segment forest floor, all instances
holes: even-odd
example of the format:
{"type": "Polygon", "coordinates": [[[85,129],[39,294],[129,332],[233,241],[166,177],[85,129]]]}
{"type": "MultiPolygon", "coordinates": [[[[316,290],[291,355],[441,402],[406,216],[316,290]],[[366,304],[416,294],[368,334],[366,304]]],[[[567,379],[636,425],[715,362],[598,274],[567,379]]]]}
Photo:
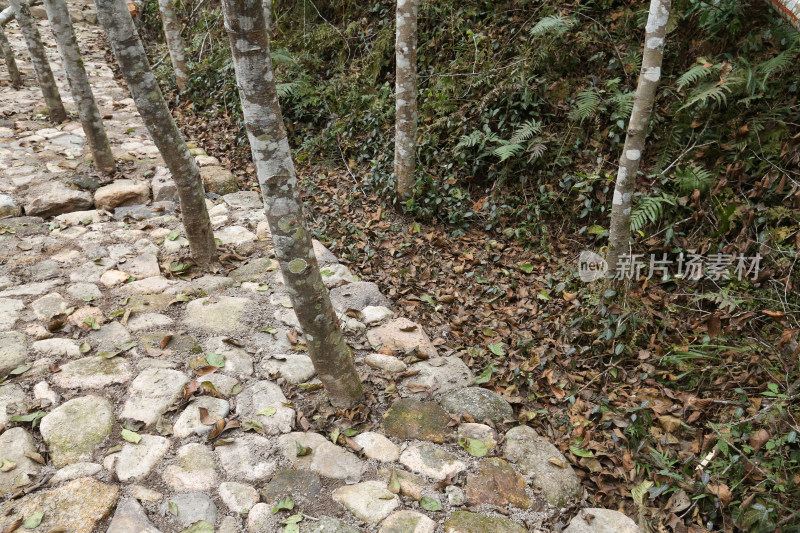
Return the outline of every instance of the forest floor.
{"type": "MultiPolygon", "coordinates": [[[[521,403],[512,391],[488,387],[492,372],[475,375],[452,327],[417,312],[417,305],[391,285],[391,269],[376,283],[361,281],[319,242],[314,246],[366,389],[365,402],[350,410],[329,408],[305,349],[272,253],[269,231],[257,191],[211,194],[208,202],[222,263],[207,273],[191,265],[172,182],[128,95],[106,62],[106,50],[92,8],[75,9],[77,35],[119,167],[111,179],[93,172],[80,123],[49,124],[17,26],[7,28],[27,84],[17,91],[0,79],[0,191],[4,210],[0,224],[0,529],[7,533],[21,528],[46,531],[137,533],[143,531],[230,532],[488,532],[637,530],[634,521],[615,511],[586,508],[591,490],[547,436],[518,421],[511,403],[521,403]]],[[[75,112],[46,23],[38,24],[68,110],[75,112]]],[[[192,151],[202,169],[220,168],[220,161],[192,142],[192,151]]],[[[379,265],[357,265],[361,276],[378,272],[379,265]]]]}

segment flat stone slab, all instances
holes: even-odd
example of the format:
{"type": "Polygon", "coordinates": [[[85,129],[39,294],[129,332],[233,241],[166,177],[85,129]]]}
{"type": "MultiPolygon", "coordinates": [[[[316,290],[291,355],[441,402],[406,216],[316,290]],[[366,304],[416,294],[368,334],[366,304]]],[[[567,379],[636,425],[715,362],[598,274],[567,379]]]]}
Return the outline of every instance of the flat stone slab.
{"type": "Polygon", "coordinates": [[[632,519],[622,513],[612,510],[600,508],[587,508],[580,511],[570,522],[564,533],[640,533],[640,529],[632,519]]]}
{"type": "Polygon", "coordinates": [[[125,418],[129,418],[143,422],[148,425],[153,423],[176,401],[181,397],[183,388],[189,381],[188,377],[179,371],[168,369],[152,368],[145,370],[136,377],[131,384],[128,391],[128,398],[124,405],[121,416],[125,418]]]}
{"type": "Polygon", "coordinates": [[[20,313],[25,307],[22,301],[16,299],[4,298],[0,298],[0,331],[5,331],[11,329],[15,324],[19,317],[20,313]]]}
{"type": "Polygon", "coordinates": [[[119,493],[118,487],[98,481],[93,478],[85,477],[73,481],[54,489],[30,494],[19,500],[0,504],[0,516],[3,516],[4,523],[9,524],[18,519],[25,520],[35,513],[43,512],[43,519],[37,531],[63,531],[71,533],[93,533],[97,531],[97,527],[114,509],[119,493]]]}
{"type": "Polygon", "coordinates": [[[261,371],[264,376],[273,378],[282,377],[288,382],[294,384],[303,383],[309,381],[317,374],[310,357],[303,353],[288,352],[284,354],[276,354],[269,358],[263,358],[261,366],[261,371]]]}
{"type": "Polygon", "coordinates": [[[266,438],[256,435],[246,434],[237,437],[232,443],[223,446],[217,445],[214,450],[218,461],[229,477],[255,483],[262,483],[271,477],[277,467],[274,455],[272,442],[266,438]]]}
{"type": "Polygon", "coordinates": [[[355,436],[353,439],[357,444],[363,448],[362,451],[368,458],[377,460],[381,462],[394,462],[398,460],[400,453],[399,447],[383,435],[375,432],[366,432],[355,436]]]}
{"type": "Polygon", "coordinates": [[[419,370],[418,374],[409,377],[400,382],[400,386],[409,390],[411,395],[417,397],[426,397],[429,392],[433,393],[434,398],[438,399],[451,392],[468,387],[474,384],[474,378],[471,371],[459,357],[438,357],[410,365],[409,370],[419,370]]]}
{"type": "Polygon", "coordinates": [[[561,507],[571,498],[578,494],[580,485],[576,474],[563,455],[555,446],[546,439],[540,436],[531,428],[527,426],[517,426],[506,433],[504,444],[504,455],[510,461],[516,463],[518,468],[526,475],[533,476],[533,485],[541,490],[546,500],[553,506],[561,507]],[[564,468],[554,463],[566,465],[564,468]],[[551,463],[550,459],[556,460],[551,463]]]}
{"type": "Polygon", "coordinates": [[[60,372],[53,374],[52,379],[56,386],[69,389],[101,389],[113,384],[127,383],[132,377],[132,367],[124,357],[117,357],[107,358],[95,356],[91,356],[68,362],[63,365],[60,372]]]}
{"type": "Polygon", "coordinates": [[[189,302],[186,306],[184,318],[184,322],[187,326],[206,332],[220,334],[227,334],[245,329],[245,325],[239,321],[245,308],[252,301],[246,298],[222,296],[218,296],[214,299],[200,298],[189,302]]]}
{"type": "Polygon", "coordinates": [[[25,207],[26,215],[44,217],[54,216],[75,211],[84,211],[90,209],[93,205],[92,195],[86,192],[71,189],[59,181],[52,181],[29,193],[29,199],[25,207]]]}
{"type": "Polygon", "coordinates": [[[358,482],[362,475],[365,465],[357,456],[334,444],[318,433],[310,433],[294,432],[283,435],[278,438],[278,446],[282,455],[293,464],[294,468],[313,471],[324,477],[335,479],[342,479],[352,483],[358,482]],[[298,444],[306,448],[310,448],[310,452],[303,456],[298,456],[298,444]]]}
{"type": "Polygon", "coordinates": [[[218,492],[222,500],[231,512],[239,514],[246,513],[259,501],[259,494],[252,486],[235,482],[224,482],[219,485],[218,492]]]}
{"type": "Polygon", "coordinates": [[[209,447],[196,443],[192,443],[183,446],[178,450],[176,460],[163,471],[163,478],[169,487],[178,492],[207,491],[216,486],[217,480],[215,460],[209,447]]]}
{"type": "Polygon", "coordinates": [[[25,411],[26,407],[26,395],[22,388],[17,384],[11,383],[10,384],[0,385],[0,425],[6,425],[13,415],[8,413],[21,413],[25,411]],[[18,406],[16,408],[12,406],[18,406]]]}
{"type": "Polygon", "coordinates": [[[444,528],[445,533],[527,533],[528,530],[520,524],[510,519],[502,517],[493,517],[465,511],[454,511],[445,523],[444,528]]]}
{"type": "Polygon", "coordinates": [[[288,401],[278,385],[270,381],[259,381],[252,385],[244,388],[237,398],[237,404],[236,411],[242,422],[249,420],[257,420],[262,426],[267,435],[276,435],[290,432],[294,421],[295,414],[294,410],[284,405],[288,401]],[[274,414],[267,414],[274,409],[274,414]]]}
{"type": "Polygon", "coordinates": [[[150,521],[141,505],[133,498],[126,498],[124,501],[118,504],[112,520],[106,533],[162,533],[150,521]]]}
{"type": "Polygon", "coordinates": [[[0,376],[5,376],[11,371],[25,363],[28,352],[28,343],[27,336],[23,333],[12,331],[0,333],[0,376]]]}
{"type": "Polygon", "coordinates": [[[468,387],[445,393],[440,400],[441,406],[450,413],[456,415],[468,414],[477,422],[481,422],[487,419],[499,424],[506,420],[514,420],[513,408],[508,402],[495,392],[479,387],[468,387]]]}
{"type": "Polygon", "coordinates": [[[466,494],[469,500],[475,505],[488,504],[503,507],[509,504],[517,508],[528,509],[532,503],[526,492],[526,482],[507,462],[499,458],[485,458],[480,461],[478,472],[467,476],[466,494]]]}
{"type": "Polygon", "coordinates": [[[296,502],[307,504],[313,503],[322,491],[323,487],[319,475],[309,471],[288,469],[278,472],[268,484],[261,490],[260,494],[266,503],[272,504],[286,497],[290,497],[296,502]]]}
{"type": "Polygon", "coordinates": [[[341,504],[362,521],[371,524],[377,524],[385,518],[400,505],[400,500],[396,495],[389,491],[385,482],[377,481],[367,481],[362,483],[340,487],[333,492],[333,500],[341,504]]]}
{"type": "Polygon", "coordinates": [[[0,435],[0,460],[5,459],[16,463],[16,467],[6,472],[0,471],[0,497],[4,497],[12,494],[32,483],[33,478],[40,470],[40,465],[27,457],[25,453],[35,453],[37,449],[33,439],[27,431],[19,426],[8,430],[0,435]]]}
{"type": "Polygon", "coordinates": [[[185,527],[202,520],[212,524],[216,523],[218,515],[217,507],[209,496],[200,492],[191,492],[185,493],[175,494],[164,503],[163,508],[178,524],[185,527]],[[177,514],[173,515],[170,509],[171,506],[173,510],[177,507],[177,514]]]}
{"type": "MultiPolygon", "coordinates": [[[[372,329],[367,332],[367,337],[370,343],[376,350],[383,348],[405,352],[416,350],[429,357],[438,357],[438,351],[420,325],[406,318],[398,318],[372,329]]],[[[342,287],[346,288],[353,284],[342,287]]]]}
{"type": "Polygon", "coordinates": [[[50,450],[52,463],[56,466],[63,466],[70,463],[90,460],[94,449],[105,440],[110,433],[114,423],[113,407],[109,401],[102,397],[89,395],[73,399],[61,405],[42,418],[40,428],[41,433],[50,450]]]}
{"type": "Polygon", "coordinates": [[[119,453],[114,455],[114,468],[119,481],[126,482],[140,480],[146,477],[161,458],[166,454],[170,447],[169,440],[160,436],[143,434],[139,443],[125,443],[119,453]]]}
{"type": "Polygon", "coordinates": [[[200,414],[200,408],[205,409],[209,415],[215,422],[224,418],[228,415],[230,409],[228,401],[208,396],[201,396],[188,404],[176,421],[173,427],[174,435],[180,438],[186,438],[193,434],[200,435],[205,435],[211,432],[212,426],[202,422],[200,414]]]}
{"type": "Polygon", "coordinates": [[[407,467],[411,470],[429,478],[439,481],[446,479],[449,475],[453,475],[466,470],[467,465],[457,457],[444,449],[431,443],[424,442],[409,445],[400,457],[399,462],[407,467]]]}
{"type": "Polygon", "coordinates": [[[435,533],[437,524],[427,516],[418,512],[408,510],[404,510],[393,513],[382,524],[379,533],[435,533]]]}
{"type": "Polygon", "coordinates": [[[437,403],[428,401],[421,401],[411,398],[397,400],[384,415],[383,428],[387,436],[406,440],[413,439],[444,443],[453,432],[448,426],[451,420],[450,415],[441,408],[437,403]]]}
{"type": "Polygon", "coordinates": [[[369,306],[390,306],[389,300],[382,295],[378,286],[372,282],[353,282],[342,286],[331,289],[330,294],[331,301],[336,311],[341,314],[350,309],[360,311],[369,306]]]}

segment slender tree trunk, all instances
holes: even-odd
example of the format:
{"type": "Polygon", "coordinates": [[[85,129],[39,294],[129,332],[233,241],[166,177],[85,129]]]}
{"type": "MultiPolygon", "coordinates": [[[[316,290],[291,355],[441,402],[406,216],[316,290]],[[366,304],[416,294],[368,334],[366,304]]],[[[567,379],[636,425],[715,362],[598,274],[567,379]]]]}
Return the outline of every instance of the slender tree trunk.
{"type": "Polygon", "coordinates": [[[396,180],[396,192],[399,200],[404,201],[412,197],[415,182],[417,122],[417,8],[417,0],[397,0],[396,17],[396,116],[395,139],[395,160],[394,165],[396,180]]]}
{"type": "Polygon", "coordinates": [[[144,50],[124,0],[96,0],[98,19],[104,27],[138,110],[149,132],[165,161],[177,186],[183,221],[192,254],[196,262],[204,268],[217,260],[216,246],[205,203],[205,193],[197,165],[190,154],[183,137],[176,125],[165,103],[156,79],[151,70],[144,50]]]}
{"type": "Polygon", "coordinates": [[[45,7],[69,83],[71,90],[86,137],[93,155],[95,165],[97,169],[107,174],[112,174],[116,169],[115,162],[98,108],[95,101],[81,57],[71,20],[65,0],[45,0],[45,7]]]}
{"type": "Polygon", "coordinates": [[[24,37],[31,57],[35,72],[49,112],[50,120],[55,123],[60,123],[66,120],[67,116],[51,69],[36,25],[31,16],[29,6],[22,0],[11,0],[11,5],[14,9],[17,21],[24,37]]]}
{"type": "Polygon", "coordinates": [[[180,33],[180,28],[175,11],[173,0],[158,0],[159,10],[161,15],[165,36],[171,59],[176,82],[179,92],[185,91],[188,85],[188,74],[185,57],[185,45],[180,33]]]}
{"type": "Polygon", "coordinates": [[[0,48],[2,51],[8,72],[11,85],[15,88],[20,88],[23,84],[21,76],[17,67],[13,49],[10,44],[2,27],[0,27],[0,48]]]}
{"type": "Polygon", "coordinates": [[[260,0],[222,0],[226,29],[229,36],[236,75],[246,126],[276,253],[294,309],[307,341],[309,354],[332,403],[341,407],[352,405],[360,399],[363,392],[359,376],[355,369],[351,351],[345,342],[327,291],[323,283],[309,233],[306,229],[300,193],[279,103],[270,54],[270,44],[260,0]]]}
{"type": "Polygon", "coordinates": [[[800,31],[800,2],[797,0],[766,0],[773,8],[776,11],[790,24],[798,31],[800,31]]]}
{"type": "MultiPolygon", "coordinates": [[[[10,6],[0,11],[0,27],[6,26],[8,22],[15,19],[15,14],[13,6],[10,6]]],[[[30,7],[41,5],[42,1],[40,0],[31,0],[28,4],[29,8],[30,7]]]]}
{"type": "Polygon", "coordinates": [[[610,224],[610,248],[606,259],[608,264],[608,275],[614,277],[620,256],[629,250],[632,197],[635,187],[636,179],[654,104],[656,90],[660,79],[667,24],[670,12],[670,0],[651,0],[646,30],[642,64],[625,142],[621,158],[614,191],[610,224]]]}

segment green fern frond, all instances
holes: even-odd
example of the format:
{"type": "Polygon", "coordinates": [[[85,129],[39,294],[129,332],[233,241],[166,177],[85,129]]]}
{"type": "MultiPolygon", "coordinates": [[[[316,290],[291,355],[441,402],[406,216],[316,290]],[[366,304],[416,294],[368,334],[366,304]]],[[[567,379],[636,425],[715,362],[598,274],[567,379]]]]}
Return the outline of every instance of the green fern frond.
{"type": "Polygon", "coordinates": [[[714,182],[714,176],[712,172],[700,167],[693,166],[685,168],[678,168],[672,176],[681,194],[690,194],[695,190],[699,190],[703,193],[707,192],[714,182]]]}
{"type": "Polygon", "coordinates": [[[638,232],[650,223],[656,223],[662,216],[666,205],[676,206],[676,198],[670,195],[663,194],[660,196],[649,196],[642,198],[638,205],[631,213],[630,226],[632,232],[638,232]]]}
{"type": "Polygon", "coordinates": [[[698,87],[692,94],[684,105],[680,109],[680,110],[697,105],[706,105],[710,103],[722,107],[727,106],[727,97],[731,90],[728,82],[724,82],[717,85],[709,85],[698,87]]]}
{"type": "Polygon", "coordinates": [[[559,15],[552,15],[542,18],[530,31],[530,35],[533,37],[541,36],[547,34],[558,36],[562,34],[575,23],[572,18],[559,15]]]}
{"type": "Polygon", "coordinates": [[[616,92],[610,101],[615,105],[617,114],[627,116],[632,112],[634,104],[634,93],[630,92],[626,93],[616,92]]]}
{"type": "Polygon", "coordinates": [[[569,118],[574,121],[582,121],[595,115],[600,106],[600,95],[594,87],[590,87],[577,94],[575,105],[569,114],[569,118]]]}
{"type": "Polygon", "coordinates": [[[699,63],[691,68],[678,79],[676,83],[678,90],[682,90],[686,86],[695,84],[706,79],[711,75],[720,71],[721,65],[718,64],[707,66],[707,62],[701,57],[698,61],[699,63]]]}
{"type": "Polygon", "coordinates": [[[517,128],[513,134],[509,142],[511,144],[519,144],[529,139],[534,135],[540,133],[542,128],[540,123],[535,120],[529,120],[517,128]]]}
{"type": "Polygon", "coordinates": [[[529,163],[534,160],[541,158],[546,150],[546,144],[540,138],[536,138],[530,145],[527,151],[530,155],[527,161],[529,163]]]}
{"type": "Polygon", "coordinates": [[[289,83],[278,83],[277,88],[278,98],[287,98],[291,96],[295,93],[297,89],[299,84],[296,82],[289,83]]]}
{"type": "Polygon", "coordinates": [[[492,154],[500,158],[500,162],[503,162],[518,154],[523,148],[521,144],[506,144],[498,147],[493,150],[492,154]]]}

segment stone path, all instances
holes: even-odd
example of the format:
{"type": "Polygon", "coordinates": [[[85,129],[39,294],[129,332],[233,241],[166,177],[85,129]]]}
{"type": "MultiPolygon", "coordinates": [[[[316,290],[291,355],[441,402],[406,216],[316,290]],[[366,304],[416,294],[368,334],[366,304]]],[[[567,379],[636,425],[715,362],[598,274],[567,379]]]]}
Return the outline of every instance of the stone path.
{"type": "MultiPolygon", "coordinates": [[[[0,380],[0,530],[24,523],[38,531],[107,532],[300,532],[467,533],[544,531],[559,520],[563,507],[584,497],[576,475],[560,451],[529,427],[517,425],[511,405],[495,392],[475,386],[471,370],[458,358],[441,355],[421,326],[395,315],[375,284],[360,282],[319,243],[315,243],[326,281],[363,375],[379,376],[389,384],[374,408],[385,413],[373,427],[330,426],[326,434],[313,432],[299,407],[318,394],[318,381],[297,333],[297,324],[273,261],[268,229],[257,193],[238,190],[232,176],[199,148],[193,149],[204,171],[214,229],[229,258],[239,257],[229,271],[192,278],[181,274],[187,251],[170,176],[125,91],[117,85],[105,60],[101,32],[92,9],[75,7],[79,41],[121,172],[113,182],[91,171],[81,126],[74,121],[54,127],[44,122],[42,103],[15,24],[7,29],[29,83],[21,90],[12,90],[0,74],[0,380]]],[[[584,509],[564,529],[569,532],[638,532],[633,521],[615,511],[584,509]]],[[[73,107],[49,32],[43,22],[40,26],[68,110],[73,107]]]]}

